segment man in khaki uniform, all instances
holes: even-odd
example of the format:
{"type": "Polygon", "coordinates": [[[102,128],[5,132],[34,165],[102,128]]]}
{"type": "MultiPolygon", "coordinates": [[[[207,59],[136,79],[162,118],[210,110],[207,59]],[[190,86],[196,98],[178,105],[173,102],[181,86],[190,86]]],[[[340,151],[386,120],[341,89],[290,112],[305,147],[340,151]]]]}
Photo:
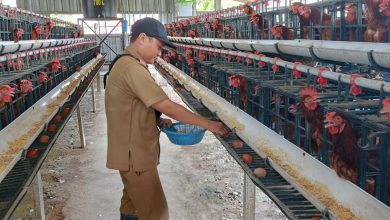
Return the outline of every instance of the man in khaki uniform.
{"type": "Polygon", "coordinates": [[[161,56],[162,46],[166,45],[175,47],[168,39],[163,25],[158,21],[152,18],[143,18],[133,24],[132,29],[131,43],[123,53],[131,55],[121,57],[114,65],[107,80],[105,95],[105,103],[108,131],[108,144],[107,167],[113,169],[119,170],[124,186],[120,209],[121,215],[121,220],[139,219],[146,220],[163,220],[168,219],[168,207],[158,174],[157,167],[160,153],[158,124],[163,125],[173,123],[168,119],[163,119],[155,112],[160,112],[172,118],[185,123],[201,126],[221,136],[227,135],[230,131],[223,123],[209,120],[192,113],[182,106],[172,102],[154,80],[148,71],[147,64],[153,64],[158,56],[161,56]]]}

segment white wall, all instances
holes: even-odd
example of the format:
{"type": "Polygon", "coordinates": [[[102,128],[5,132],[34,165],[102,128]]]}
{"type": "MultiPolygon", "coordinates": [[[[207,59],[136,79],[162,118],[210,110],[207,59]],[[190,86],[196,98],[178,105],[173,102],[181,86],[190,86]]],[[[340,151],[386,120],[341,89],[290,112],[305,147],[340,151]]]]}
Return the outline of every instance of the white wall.
{"type": "Polygon", "coordinates": [[[193,3],[188,3],[186,4],[176,4],[178,11],[178,17],[186,17],[193,16],[193,3]]]}

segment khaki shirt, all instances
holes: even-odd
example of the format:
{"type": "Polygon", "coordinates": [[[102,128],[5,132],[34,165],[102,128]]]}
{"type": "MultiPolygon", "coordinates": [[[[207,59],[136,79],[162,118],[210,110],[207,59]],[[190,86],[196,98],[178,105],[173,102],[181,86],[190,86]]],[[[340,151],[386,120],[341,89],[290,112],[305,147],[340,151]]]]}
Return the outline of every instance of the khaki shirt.
{"type": "Polygon", "coordinates": [[[128,171],[130,166],[136,171],[143,171],[148,170],[157,166],[159,162],[160,147],[159,146],[159,132],[156,125],[156,119],[155,112],[151,105],[169,98],[164,92],[156,83],[148,71],[146,63],[143,61],[135,50],[129,47],[125,49],[124,54],[130,54],[134,56],[124,56],[117,60],[108,76],[105,94],[105,105],[107,121],[108,139],[107,167],[113,169],[124,171],[128,171]]]}

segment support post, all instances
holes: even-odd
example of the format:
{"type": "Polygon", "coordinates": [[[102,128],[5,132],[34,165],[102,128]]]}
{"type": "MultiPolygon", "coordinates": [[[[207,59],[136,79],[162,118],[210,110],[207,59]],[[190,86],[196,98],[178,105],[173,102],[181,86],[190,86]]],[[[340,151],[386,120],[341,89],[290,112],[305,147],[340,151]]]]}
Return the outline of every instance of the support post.
{"type": "Polygon", "coordinates": [[[39,219],[37,215],[36,217],[36,218],[41,220],[45,220],[45,211],[44,207],[43,190],[41,176],[41,171],[39,170],[36,175],[33,181],[32,187],[33,193],[34,203],[34,207],[35,209],[37,214],[39,213],[39,219]]]}
{"type": "MultiPolygon", "coordinates": [[[[91,87],[90,87],[92,95],[92,110],[95,114],[96,110],[95,97],[94,85],[94,82],[92,81],[91,83],[91,87]]],[[[98,72],[97,74],[99,74],[98,72]]]]}
{"type": "Polygon", "coordinates": [[[97,73],[96,79],[97,87],[97,92],[101,92],[101,82],[100,77],[101,79],[100,73],[101,72],[97,73]]]}
{"type": "Polygon", "coordinates": [[[84,148],[86,145],[84,133],[83,123],[82,121],[82,117],[80,109],[80,105],[79,103],[76,110],[77,112],[77,117],[79,130],[80,138],[81,148],[84,148]]]}
{"type": "Polygon", "coordinates": [[[246,220],[255,220],[255,186],[254,184],[248,175],[245,172],[244,177],[244,185],[243,210],[243,219],[246,220]]]}

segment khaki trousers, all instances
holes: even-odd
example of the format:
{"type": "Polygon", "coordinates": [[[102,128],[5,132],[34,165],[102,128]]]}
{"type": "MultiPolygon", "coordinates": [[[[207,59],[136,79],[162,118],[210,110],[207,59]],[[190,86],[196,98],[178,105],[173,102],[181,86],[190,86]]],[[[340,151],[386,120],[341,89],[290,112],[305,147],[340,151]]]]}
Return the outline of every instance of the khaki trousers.
{"type": "Polygon", "coordinates": [[[137,172],[131,169],[128,171],[120,171],[120,175],[122,179],[124,185],[123,194],[121,201],[121,206],[120,208],[121,214],[137,214],[141,220],[167,220],[169,219],[167,202],[165,196],[159,177],[158,173],[157,168],[141,172],[137,172]]]}

